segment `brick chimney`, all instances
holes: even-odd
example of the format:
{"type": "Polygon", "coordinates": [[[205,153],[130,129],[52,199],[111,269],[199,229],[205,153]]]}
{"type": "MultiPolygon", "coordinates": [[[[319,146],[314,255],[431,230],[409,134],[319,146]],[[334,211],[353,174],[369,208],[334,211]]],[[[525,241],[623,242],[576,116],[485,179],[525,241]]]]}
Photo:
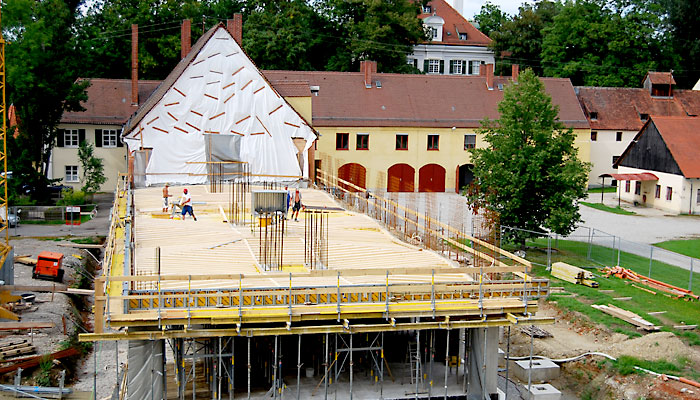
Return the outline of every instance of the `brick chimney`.
{"type": "Polygon", "coordinates": [[[482,66],[486,71],[485,70],[487,88],[492,91],[494,87],[494,69],[493,71],[494,65],[492,64],[486,64],[482,66]]]}
{"type": "Polygon", "coordinates": [[[181,28],[181,59],[185,58],[189,52],[191,47],[191,22],[188,18],[182,21],[181,28]]]}
{"type": "Polygon", "coordinates": [[[512,64],[512,69],[511,76],[513,81],[516,81],[519,75],[519,65],[517,64],[512,64]]]}
{"type": "Polygon", "coordinates": [[[132,39],[131,48],[132,52],[131,67],[131,81],[132,91],[132,105],[136,106],[139,104],[138,91],[138,24],[132,24],[132,39]]]}
{"type": "Polygon", "coordinates": [[[371,88],[372,84],[373,75],[377,73],[377,65],[376,61],[360,61],[360,70],[364,75],[364,82],[366,88],[371,88]]]}
{"type": "Polygon", "coordinates": [[[238,13],[233,15],[233,19],[227,19],[227,29],[234,39],[239,45],[242,45],[242,14],[238,13]]]}

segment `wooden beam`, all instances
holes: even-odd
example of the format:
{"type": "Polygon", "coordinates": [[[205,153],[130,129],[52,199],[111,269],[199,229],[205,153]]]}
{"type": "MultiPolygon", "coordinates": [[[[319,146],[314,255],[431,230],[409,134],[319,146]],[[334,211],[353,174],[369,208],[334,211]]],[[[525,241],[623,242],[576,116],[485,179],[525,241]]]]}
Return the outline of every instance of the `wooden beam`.
{"type": "Polygon", "coordinates": [[[37,329],[52,328],[55,326],[53,323],[47,322],[0,322],[0,331],[17,330],[37,329]]]}

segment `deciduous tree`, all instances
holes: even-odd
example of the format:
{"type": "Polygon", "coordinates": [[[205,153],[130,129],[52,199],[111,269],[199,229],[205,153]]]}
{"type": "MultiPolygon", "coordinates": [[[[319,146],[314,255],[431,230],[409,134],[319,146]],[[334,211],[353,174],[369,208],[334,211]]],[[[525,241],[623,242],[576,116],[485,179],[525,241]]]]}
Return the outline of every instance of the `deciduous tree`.
{"type": "MultiPolygon", "coordinates": [[[[498,104],[499,117],[496,121],[484,120],[478,132],[483,135],[489,147],[472,149],[471,151],[476,190],[470,190],[467,195],[471,203],[478,209],[483,207],[498,214],[502,225],[533,231],[549,230],[561,234],[569,234],[580,219],[577,201],[585,196],[588,171],[590,166],[577,158],[577,149],[574,145],[575,134],[558,120],[558,110],[544,90],[543,84],[529,68],[521,73],[516,84],[509,84],[504,91],[504,99],[498,104]]],[[[524,231],[506,231],[521,244],[530,235],[524,231]]]]}
{"type": "Polygon", "coordinates": [[[510,20],[507,14],[502,11],[499,6],[487,1],[481,8],[479,14],[474,15],[474,19],[478,24],[478,29],[487,36],[490,36],[491,32],[497,31],[501,28],[503,24],[510,20]]]}

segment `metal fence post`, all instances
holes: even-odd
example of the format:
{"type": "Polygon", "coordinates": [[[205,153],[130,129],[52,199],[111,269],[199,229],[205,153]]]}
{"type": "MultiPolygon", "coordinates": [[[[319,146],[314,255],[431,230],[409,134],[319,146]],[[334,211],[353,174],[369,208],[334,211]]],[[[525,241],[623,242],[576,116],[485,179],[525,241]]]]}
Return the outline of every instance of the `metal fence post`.
{"type": "Polygon", "coordinates": [[[592,237],[594,233],[594,229],[589,227],[589,233],[588,250],[587,259],[589,260],[593,259],[591,258],[592,244],[592,237]]]}
{"type": "Polygon", "coordinates": [[[653,255],[653,251],[654,247],[652,246],[650,246],[650,255],[649,268],[649,272],[648,277],[650,277],[651,279],[652,269],[653,255]]]}
{"type": "Polygon", "coordinates": [[[690,291],[692,291],[693,273],[693,266],[694,258],[691,257],[690,260],[690,273],[688,289],[690,291]]]}
{"type": "Polygon", "coordinates": [[[620,264],[621,246],[621,238],[618,238],[618,246],[617,251],[618,249],[617,256],[617,266],[621,265],[620,264]]]}
{"type": "Polygon", "coordinates": [[[547,269],[548,271],[551,270],[551,234],[548,234],[548,239],[547,258],[547,269]]]}

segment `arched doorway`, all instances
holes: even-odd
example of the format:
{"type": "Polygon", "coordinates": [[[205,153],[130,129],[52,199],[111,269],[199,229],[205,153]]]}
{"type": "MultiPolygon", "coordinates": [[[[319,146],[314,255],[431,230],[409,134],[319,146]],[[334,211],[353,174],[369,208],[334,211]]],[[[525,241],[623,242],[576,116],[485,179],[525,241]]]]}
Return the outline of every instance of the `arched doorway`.
{"type": "Polygon", "coordinates": [[[446,172],[444,168],[437,164],[427,164],[419,169],[419,192],[445,192],[445,176],[446,172]]]}
{"type": "MultiPolygon", "coordinates": [[[[349,163],[345,164],[338,169],[338,178],[344,180],[362,188],[366,188],[366,182],[365,184],[366,175],[366,171],[365,167],[359,164],[355,163],[349,163]]],[[[358,190],[343,183],[339,183],[339,186],[352,192],[356,192],[358,190]]]]}
{"type": "Polygon", "coordinates": [[[472,182],[474,178],[473,169],[473,164],[465,164],[459,166],[458,171],[458,181],[457,190],[459,194],[462,191],[464,187],[468,186],[472,182]]]}
{"type": "Polygon", "coordinates": [[[388,169],[387,192],[414,192],[415,173],[415,169],[409,165],[401,163],[392,166],[388,169]]]}

